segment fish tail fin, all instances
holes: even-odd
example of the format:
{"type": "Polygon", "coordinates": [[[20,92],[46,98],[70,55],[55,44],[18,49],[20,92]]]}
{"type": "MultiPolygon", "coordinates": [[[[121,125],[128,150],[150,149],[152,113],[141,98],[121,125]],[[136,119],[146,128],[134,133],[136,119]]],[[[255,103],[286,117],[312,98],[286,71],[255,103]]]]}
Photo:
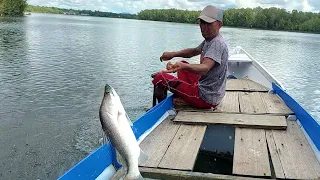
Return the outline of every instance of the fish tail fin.
{"type": "Polygon", "coordinates": [[[149,157],[148,158],[148,154],[147,154],[143,151],[140,149],[139,161],[138,159],[139,163],[139,164],[143,164],[146,163],[149,157]]]}

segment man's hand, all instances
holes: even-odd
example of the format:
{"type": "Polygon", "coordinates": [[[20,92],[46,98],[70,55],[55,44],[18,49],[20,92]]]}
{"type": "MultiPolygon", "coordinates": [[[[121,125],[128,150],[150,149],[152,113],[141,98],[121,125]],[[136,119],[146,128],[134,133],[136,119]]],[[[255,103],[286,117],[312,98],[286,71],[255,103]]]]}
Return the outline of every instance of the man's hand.
{"type": "Polygon", "coordinates": [[[170,60],[175,57],[175,53],[173,52],[164,52],[162,56],[160,58],[161,61],[166,61],[170,60]]]}
{"type": "Polygon", "coordinates": [[[166,70],[163,70],[163,72],[168,73],[174,73],[185,68],[188,64],[181,62],[177,62],[174,64],[173,65],[170,61],[169,63],[168,61],[167,68],[166,70]]]}

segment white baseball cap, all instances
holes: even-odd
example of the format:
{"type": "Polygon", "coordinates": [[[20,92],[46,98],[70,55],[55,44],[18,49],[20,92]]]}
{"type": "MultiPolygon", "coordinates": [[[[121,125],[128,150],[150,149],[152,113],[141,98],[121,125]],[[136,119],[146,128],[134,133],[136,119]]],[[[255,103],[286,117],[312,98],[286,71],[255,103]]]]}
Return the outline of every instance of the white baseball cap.
{"type": "Polygon", "coordinates": [[[220,9],[214,6],[210,5],[206,6],[200,14],[200,17],[199,15],[198,19],[202,19],[204,21],[208,23],[212,23],[216,21],[218,21],[222,22],[223,18],[223,11],[220,9]]]}

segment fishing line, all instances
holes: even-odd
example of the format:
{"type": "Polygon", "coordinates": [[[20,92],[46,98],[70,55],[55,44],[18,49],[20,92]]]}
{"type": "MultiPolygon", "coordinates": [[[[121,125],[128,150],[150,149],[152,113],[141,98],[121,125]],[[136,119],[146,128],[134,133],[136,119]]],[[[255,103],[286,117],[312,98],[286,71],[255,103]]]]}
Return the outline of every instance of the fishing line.
{"type": "MultiPolygon", "coordinates": [[[[194,98],[200,98],[196,96],[191,96],[183,92],[178,90],[178,89],[170,87],[169,85],[169,81],[170,82],[175,80],[167,80],[164,76],[162,71],[159,72],[155,74],[159,74],[160,73],[162,77],[165,81],[165,83],[169,91],[171,89],[176,91],[187,96],[187,97],[194,98]]],[[[152,109],[152,111],[154,111],[160,108],[165,104],[168,99],[167,97],[160,106],[155,109],[152,109]]],[[[163,61],[160,58],[161,64],[164,68],[165,70],[167,65],[164,61],[163,61]]],[[[159,83],[162,81],[160,81],[156,83],[155,86],[159,83]]],[[[150,112],[151,108],[146,114],[150,113],[151,111],[150,112]]],[[[184,82],[190,85],[193,85],[191,84],[190,84],[186,82],[184,82]]]]}
{"type": "MultiPolygon", "coordinates": [[[[191,98],[195,98],[199,99],[199,97],[197,96],[192,96],[185,93],[175,88],[171,87],[170,88],[169,82],[174,81],[176,80],[168,80],[164,77],[163,72],[159,72],[161,73],[161,75],[165,81],[166,84],[169,91],[171,89],[176,91],[186,96],[191,98]]],[[[163,63],[161,63],[165,68],[165,70],[167,65],[160,59],[160,61],[163,63]]],[[[187,82],[182,82],[187,84],[189,85],[193,85],[187,82]]],[[[196,84],[199,85],[199,84],[200,83],[196,84]]]]}

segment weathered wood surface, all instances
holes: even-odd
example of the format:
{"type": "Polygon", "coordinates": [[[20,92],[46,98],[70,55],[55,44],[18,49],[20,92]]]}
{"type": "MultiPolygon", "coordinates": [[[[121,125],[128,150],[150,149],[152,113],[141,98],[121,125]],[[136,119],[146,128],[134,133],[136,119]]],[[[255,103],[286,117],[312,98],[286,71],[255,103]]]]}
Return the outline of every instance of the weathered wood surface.
{"type": "Polygon", "coordinates": [[[138,164],[141,166],[150,167],[157,167],[159,164],[164,155],[173,139],[178,130],[181,124],[177,124],[168,119],[166,119],[157,127],[141,142],[140,147],[147,155],[148,153],[148,158],[147,162],[138,164]]]}
{"type": "Polygon", "coordinates": [[[216,108],[215,112],[223,112],[236,113],[240,113],[239,104],[239,92],[229,92],[227,91],[224,98],[223,98],[221,102],[216,108]]]}
{"type": "Polygon", "coordinates": [[[228,91],[244,91],[261,92],[268,92],[269,90],[269,89],[262,85],[249,79],[229,79],[227,80],[226,89],[228,91]]]}
{"type": "Polygon", "coordinates": [[[276,94],[266,93],[260,93],[260,95],[262,99],[265,104],[266,112],[270,114],[281,114],[286,115],[293,114],[293,113],[281,99],[276,94]]]}
{"type": "Polygon", "coordinates": [[[287,125],[286,118],[283,116],[258,115],[238,114],[213,113],[198,112],[179,112],[175,118],[174,121],[176,122],[180,122],[192,124],[228,124],[237,126],[242,127],[260,128],[267,129],[286,129],[287,125]]]}
{"type": "Polygon", "coordinates": [[[173,180],[262,180],[259,178],[241,177],[237,176],[225,175],[206,173],[195,172],[187,171],[182,171],[176,170],[164,169],[148,168],[140,167],[139,169],[141,173],[144,178],[160,179],[173,180]]]}
{"type": "Polygon", "coordinates": [[[272,130],[272,133],[277,151],[276,150],[277,154],[271,154],[273,160],[278,154],[282,166],[285,178],[290,179],[316,179],[320,177],[320,165],[307,140],[296,121],[287,121],[288,127],[286,131],[272,130]]]}
{"type": "Polygon", "coordinates": [[[249,85],[249,90],[255,92],[269,92],[267,91],[271,90],[266,87],[256,82],[249,79],[247,79],[248,87],[249,85]]]}
{"type": "Polygon", "coordinates": [[[272,162],[276,178],[280,178],[283,179],[285,178],[282,165],[280,159],[277,148],[276,147],[272,132],[271,130],[266,130],[266,135],[267,143],[270,154],[270,155],[272,162]]]}
{"type": "Polygon", "coordinates": [[[256,114],[265,114],[267,113],[264,102],[261,97],[259,92],[241,92],[240,94],[239,92],[239,97],[240,109],[241,113],[256,114]]]}
{"type": "Polygon", "coordinates": [[[265,134],[265,130],[259,129],[236,128],[235,135],[234,157],[233,162],[233,174],[242,175],[256,176],[260,176],[271,177],[270,163],[269,162],[267,146],[265,134]]]}
{"type": "Polygon", "coordinates": [[[225,96],[215,110],[207,109],[197,109],[190,106],[184,107],[177,107],[176,109],[180,111],[199,112],[204,112],[225,113],[231,113],[254,114],[258,114],[283,115],[289,115],[293,113],[281,99],[277,95],[263,92],[245,92],[227,91],[225,96]]]}
{"type": "Polygon", "coordinates": [[[181,124],[181,125],[173,140],[163,158],[160,163],[158,167],[170,169],[188,170],[192,170],[204,135],[207,126],[205,125],[187,125],[181,124]]]}
{"type": "Polygon", "coordinates": [[[229,91],[249,91],[249,87],[246,79],[228,79],[226,83],[226,90],[229,91]]]}

